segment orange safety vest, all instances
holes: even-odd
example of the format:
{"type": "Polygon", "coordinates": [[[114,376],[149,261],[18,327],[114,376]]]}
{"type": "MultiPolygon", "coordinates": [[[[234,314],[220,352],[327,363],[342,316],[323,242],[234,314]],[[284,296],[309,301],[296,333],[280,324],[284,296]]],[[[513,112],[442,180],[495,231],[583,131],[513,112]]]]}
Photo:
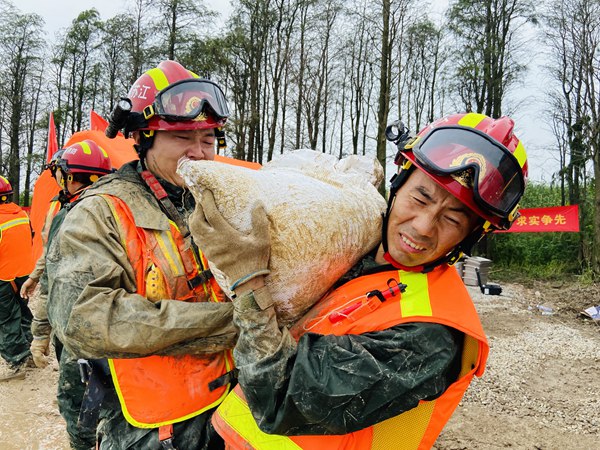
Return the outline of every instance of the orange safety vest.
{"type": "Polygon", "coordinates": [[[290,331],[297,338],[308,331],[324,335],[331,334],[336,335],[359,334],[386,329],[399,324],[413,322],[429,322],[442,324],[457,329],[465,334],[460,375],[438,399],[430,401],[421,401],[418,406],[397,416],[356,432],[340,435],[285,436],[266,434],[259,429],[251,413],[239,385],[234,389],[213,415],[213,424],[230,449],[284,450],[289,449],[316,449],[339,450],[428,449],[432,446],[463,396],[474,375],[482,376],[489,349],[478,315],[462,281],[454,269],[444,266],[426,274],[395,270],[359,277],[345,284],[329,294],[310,310],[290,331]],[[375,296],[367,297],[366,293],[375,290],[388,294],[399,282],[408,285],[404,293],[391,296],[383,303],[375,296]]]}
{"type": "MultiPolygon", "coordinates": [[[[210,382],[230,371],[234,367],[230,351],[206,356],[152,356],[128,359],[108,359],[114,385],[126,420],[134,426],[142,428],[160,427],[189,419],[217,406],[229,392],[228,384],[211,391],[208,386],[210,382]]],[[[106,199],[121,230],[122,243],[136,274],[137,293],[152,301],[171,299],[193,302],[214,301],[225,301],[225,297],[213,278],[198,284],[191,288],[189,282],[193,281],[207,266],[207,261],[201,253],[199,262],[191,249],[187,247],[175,223],[171,221],[169,230],[156,230],[137,227],[130,209],[121,199],[110,195],[99,194],[106,199]]]]}
{"type": "Polygon", "coordinates": [[[16,278],[26,276],[30,274],[34,267],[32,240],[32,232],[28,215],[19,206],[14,203],[0,204],[0,281],[12,281],[16,278]]]}

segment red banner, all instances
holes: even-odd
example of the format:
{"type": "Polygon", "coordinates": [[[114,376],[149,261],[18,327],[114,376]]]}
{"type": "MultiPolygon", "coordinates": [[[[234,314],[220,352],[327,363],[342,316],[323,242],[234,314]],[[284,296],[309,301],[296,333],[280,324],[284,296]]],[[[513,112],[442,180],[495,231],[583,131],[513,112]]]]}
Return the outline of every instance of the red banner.
{"type": "Polygon", "coordinates": [[[53,115],[53,112],[51,112],[49,118],[49,122],[47,144],[47,164],[51,161],[52,157],[58,150],[58,143],[56,133],[55,123],[53,115]]]}
{"type": "Polygon", "coordinates": [[[500,232],[576,232],[580,231],[579,226],[578,205],[573,205],[569,206],[561,206],[540,208],[520,209],[520,215],[508,231],[497,231],[500,232]]]}

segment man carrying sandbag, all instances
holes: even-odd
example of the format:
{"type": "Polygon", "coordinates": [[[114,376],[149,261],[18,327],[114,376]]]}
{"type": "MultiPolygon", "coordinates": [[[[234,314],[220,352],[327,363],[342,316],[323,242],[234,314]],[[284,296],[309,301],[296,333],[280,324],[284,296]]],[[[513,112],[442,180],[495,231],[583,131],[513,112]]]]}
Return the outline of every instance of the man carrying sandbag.
{"type": "Polygon", "coordinates": [[[457,406],[474,375],[482,376],[488,352],[487,340],[467,290],[455,270],[449,266],[485,234],[495,229],[508,229],[517,216],[518,203],[524,191],[527,169],[526,151],[513,132],[514,123],[508,116],[495,120],[479,113],[450,115],[425,127],[416,138],[407,140],[391,135],[399,149],[396,159],[400,171],[392,178],[387,212],[384,219],[381,244],[340,280],[336,287],[289,329],[278,325],[265,276],[269,271],[270,240],[268,222],[261,206],[254,208],[252,234],[239,233],[220,215],[210,191],[206,192],[192,229],[208,259],[232,281],[235,294],[233,319],[240,335],[233,352],[239,373],[239,384],[213,414],[213,425],[232,449],[374,449],[383,448],[406,449],[430,448],[457,406]]]}
{"type": "Polygon", "coordinates": [[[48,319],[67,351],[81,360],[83,375],[88,384],[79,423],[94,428],[99,415],[97,435],[100,449],[189,449],[222,448],[222,441],[210,426],[209,415],[227,394],[232,361],[230,351],[237,335],[232,320],[233,305],[226,301],[208,269],[205,258],[190,236],[187,225],[188,214],[195,208],[193,197],[184,189],[182,180],[175,172],[177,161],[184,156],[193,160],[214,159],[216,142],[223,139],[222,127],[230,114],[221,88],[213,82],[199,78],[174,61],[165,61],[139,77],[113,113],[107,135],[114,137],[119,129],[133,136],[139,159],[126,164],[114,174],[105,176],[83,194],[70,210],[48,249],[46,259],[48,279],[48,319]]]}

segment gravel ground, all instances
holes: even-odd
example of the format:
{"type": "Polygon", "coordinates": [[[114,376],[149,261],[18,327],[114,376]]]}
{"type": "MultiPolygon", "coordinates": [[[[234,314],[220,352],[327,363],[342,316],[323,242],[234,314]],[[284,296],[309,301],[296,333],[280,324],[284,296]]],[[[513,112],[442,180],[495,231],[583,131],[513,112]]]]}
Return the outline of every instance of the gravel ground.
{"type": "Polygon", "coordinates": [[[502,296],[485,296],[474,289],[470,290],[481,316],[491,347],[486,371],[482,378],[474,381],[456,412],[436,443],[436,449],[497,449],[506,448],[529,449],[600,449],[600,344],[600,326],[579,314],[581,310],[600,303],[599,286],[585,288],[574,285],[553,285],[535,283],[532,287],[506,284],[502,296]],[[550,314],[544,315],[538,305],[552,309],[550,314]]]}
{"type": "MultiPolygon", "coordinates": [[[[545,283],[535,282],[530,286],[504,284],[501,296],[484,296],[476,289],[470,289],[488,336],[491,348],[487,369],[482,378],[474,380],[458,409],[442,433],[434,448],[438,450],[470,449],[536,449],[577,450],[600,449],[600,325],[579,315],[580,310],[600,303],[600,286],[584,287],[575,284],[545,283]],[[542,305],[552,309],[552,315],[543,315],[536,305],[542,305]]],[[[68,442],[62,419],[58,412],[55,399],[57,364],[54,360],[47,368],[30,370],[25,380],[0,383],[0,450],[68,449],[68,442]]],[[[0,361],[0,370],[5,366],[0,361]]]]}

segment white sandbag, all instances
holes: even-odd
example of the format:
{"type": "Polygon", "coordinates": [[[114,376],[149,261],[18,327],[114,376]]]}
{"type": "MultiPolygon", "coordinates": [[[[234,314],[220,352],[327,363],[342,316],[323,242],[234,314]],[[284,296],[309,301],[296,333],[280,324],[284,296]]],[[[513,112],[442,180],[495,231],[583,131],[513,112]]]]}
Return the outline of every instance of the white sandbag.
{"type": "MultiPolygon", "coordinates": [[[[382,180],[383,170],[376,159],[354,155],[340,160],[333,156],[309,150],[297,150],[280,156],[257,170],[214,161],[181,160],[178,170],[198,202],[206,188],[213,192],[219,210],[232,226],[243,232],[250,232],[252,206],[261,201],[270,220],[271,242],[270,275],[265,278],[274,299],[279,322],[288,324],[297,319],[330,289],[337,280],[381,240],[381,216],[387,205],[375,187],[382,180]]],[[[218,269],[211,265],[215,278],[226,292],[231,283],[218,269]]]]}

